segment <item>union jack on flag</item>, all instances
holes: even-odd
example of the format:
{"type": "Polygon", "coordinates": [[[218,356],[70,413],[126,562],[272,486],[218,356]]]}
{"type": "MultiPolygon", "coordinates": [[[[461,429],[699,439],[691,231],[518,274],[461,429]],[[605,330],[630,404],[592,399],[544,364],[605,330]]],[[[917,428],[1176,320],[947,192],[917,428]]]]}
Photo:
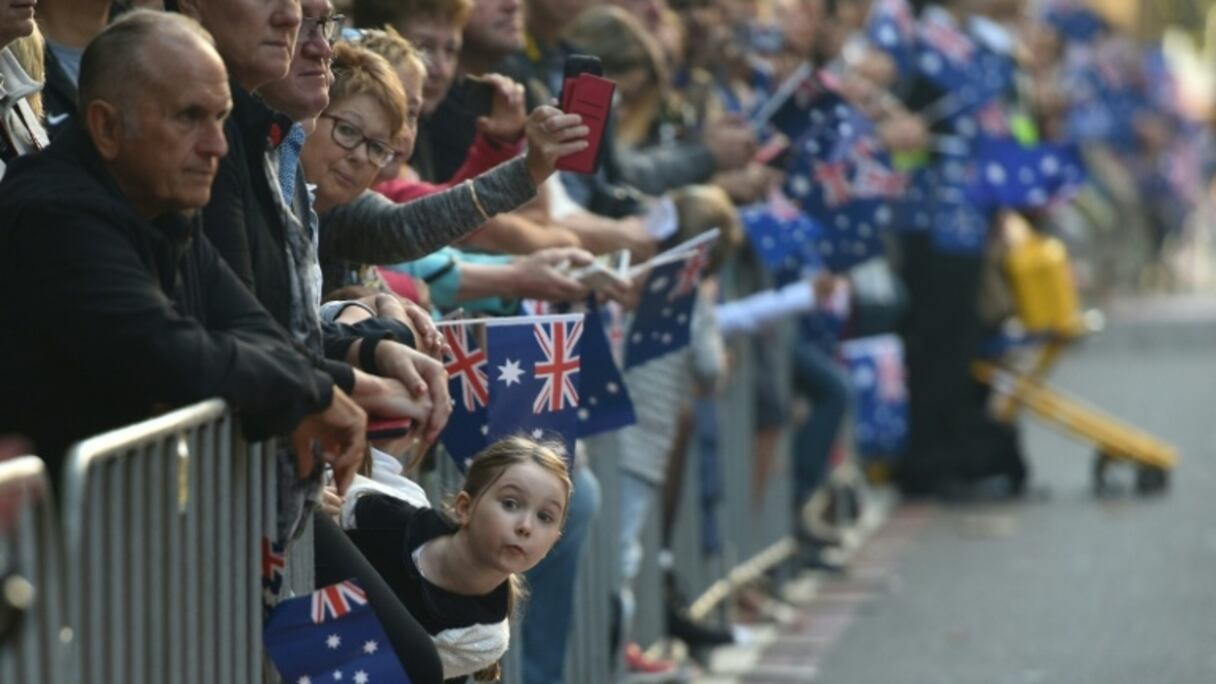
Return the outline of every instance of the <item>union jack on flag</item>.
{"type": "Polygon", "coordinates": [[[559,315],[510,317],[490,320],[487,325],[488,371],[491,386],[487,411],[487,435],[490,440],[521,433],[538,439],[559,437],[567,444],[567,454],[573,454],[573,443],[578,434],[577,415],[580,397],[581,359],[580,348],[584,327],[583,313],[559,315]]]}
{"type": "Polygon", "coordinates": [[[445,367],[451,381],[458,381],[460,385],[462,401],[466,411],[471,412],[487,405],[489,398],[488,380],[484,369],[487,357],[485,351],[467,343],[468,332],[466,326],[450,326],[443,329],[444,338],[453,352],[445,367]]]}
{"type": "Polygon", "coordinates": [[[702,272],[708,263],[708,252],[709,246],[703,246],[698,248],[686,259],[677,276],[677,282],[675,288],[667,294],[669,302],[678,300],[692,293],[698,286],[702,272]]]}
{"type": "Polygon", "coordinates": [[[278,671],[281,681],[291,684],[334,682],[369,684],[384,682],[407,684],[411,681],[393,650],[382,626],[355,581],[350,580],[318,590],[312,594],[286,599],[275,607],[263,625],[262,639],[266,652],[278,671]],[[338,617],[328,617],[334,612],[327,606],[340,604],[342,608],[338,617]],[[318,604],[326,619],[317,621],[318,604]]]}
{"type": "Polygon", "coordinates": [[[567,327],[564,323],[549,325],[536,324],[533,332],[545,356],[544,360],[534,364],[535,375],[544,379],[542,387],[533,404],[533,412],[538,414],[545,411],[558,411],[568,407],[578,407],[578,390],[573,376],[579,372],[580,358],[577,351],[582,334],[584,321],[580,320],[567,327]]]}
{"type": "Polygon", "coordinates": [[[488,359],[484,348],[479,348],[476,335],[477,325],[466,321],[441,321],[437,326],[443,333],[452,353],[445,360],[445,368],[449,375],[449,391],[452,398],[453,410],[448,422],[440,435],[440,441],[457,466],[463,471],[471,459],[486,446],[487,414],[490,392],[487,370],[488,359]]]}
{"type": "Polygon", "coordinates": [[[358,606],[367,605],[367,598],[365,592],[357,585],[350,581],[345,581],[336,584],[327,586],[312,593],[312,620],[314,624],[320,624],[332,619],[339,619],[345,616],[358,606]]]}
{"type": "Polygon", "coordinates": [[[897,335],[883,335],[849,340],[840,344],[840,356],[850,376],[854,390],[854,434],[858,451],[863,457],[892,456],[899,454],[903,449],[907,433],[908,411],[902,344],[897,335]]]}
{"type": "Polygon", "coordinates": [[[972,58],[976,49],[974,42],[962,30],[943,14],[935,13],[922,21],[920,28],[920,37],[922,42],[935,53],[944,57],[957,64],[965,64],[972,58]]]}

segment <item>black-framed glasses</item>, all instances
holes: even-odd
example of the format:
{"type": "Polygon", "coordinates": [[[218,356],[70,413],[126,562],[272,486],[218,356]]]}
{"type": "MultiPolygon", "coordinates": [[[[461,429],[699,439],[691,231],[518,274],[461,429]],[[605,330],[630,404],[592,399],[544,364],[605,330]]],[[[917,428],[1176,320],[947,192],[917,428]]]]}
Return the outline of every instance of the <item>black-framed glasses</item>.
{"type": "Polygon", "coordinates": [[[365,136],[362,130],[357,126],[344,118],[330,114],[322,114],[321,117],[330,119],[333,123],[331,127],[331,136],[334,142],[344,149],[351,151],[357,150],[361,145],[365,146],[368,159],[373,165],[382,168],[388,165],[393,159],[397,151],[387,142],[365,136]]]}
{"type": "Polygon", "coordinates": [[[339,14],[335,14],[312,18],[306,17],[302,19],[300,30],[300,40],[306,40],[315,35],[319,35],[332,46],[341,34],[342,25],[345,20],[345,15],[339,14]]]}

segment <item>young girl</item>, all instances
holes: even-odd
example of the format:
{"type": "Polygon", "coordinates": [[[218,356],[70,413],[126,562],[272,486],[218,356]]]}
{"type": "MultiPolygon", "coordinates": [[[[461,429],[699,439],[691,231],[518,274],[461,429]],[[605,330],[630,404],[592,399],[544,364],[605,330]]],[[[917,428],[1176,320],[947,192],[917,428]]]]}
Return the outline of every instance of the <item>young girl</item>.
{"type": "Polygon", "coordinates": [[[351,492],[343,506],[342,523],[353,541],[433,639],[443,665],[445,678],[462,678],[474,673],[477,681],[494,681],[500,676],[498,662],[509,645],[509,619],[522,593],[519,575],[535,566],[557,542],[566,516],[572,486],[561,446],[512,436],[492,444],[474,458],[467,471],[465,482],[445,513],[432,509],[416,491],[379,488],[351,492]]]}

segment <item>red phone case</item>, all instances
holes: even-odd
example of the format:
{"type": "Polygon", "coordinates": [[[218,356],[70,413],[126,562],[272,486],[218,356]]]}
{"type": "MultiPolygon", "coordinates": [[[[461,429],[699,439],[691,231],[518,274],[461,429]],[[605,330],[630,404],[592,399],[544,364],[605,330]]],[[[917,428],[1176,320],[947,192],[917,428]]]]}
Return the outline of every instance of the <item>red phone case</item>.
{"type": "Polygon", "coordinates": [[[379,439],[399,437],[407,435],[412,423],[411,419],[405,419],[373,420],[368,422],[367,427],[367,436],[371,439],[379,439]]]}
{"type": "Polygon", "coordinates": [[[590,130],[587,140],[591,144],[582,151],[561,158],[557,161],[556,169],[581,173],[593,173],[596,167],[601,143],[611,108],[615,85],[613,81],[587,73],[583,73],[572,79],[567,79],[562,95],[562,107],[565,112],[580,114],[583,122],[590,130]]]}

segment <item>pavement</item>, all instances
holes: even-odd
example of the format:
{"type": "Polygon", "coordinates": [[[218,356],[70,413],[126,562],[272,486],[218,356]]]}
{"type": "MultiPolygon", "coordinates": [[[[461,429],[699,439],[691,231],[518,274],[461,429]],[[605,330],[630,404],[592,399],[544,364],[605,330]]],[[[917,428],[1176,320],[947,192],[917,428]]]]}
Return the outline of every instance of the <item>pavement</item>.
{"type": "Polygon", "coordinates": [[[1093,447],[1024,417],[1024,434],[1033,469],[1032,495],[1017,503],[979,505],[903,504],[877,507],[848,577],[806,577],[787,588],[794,609],[784,622],[755,625],[750,645],[718,651],[708,672],[695,680],[704,684],[827,682],[834,684],[1099,684],[1211,684],[1216,682],[1216,306],[1204,301],[1131,300],[1111,307],[1108,329],[1068,353],[1050,379],[1050,383],[1178,446],[1182,459],[1165,496],[1147,498],[1131,495],[1095,499],[1090,480],[1093,447]]]}

